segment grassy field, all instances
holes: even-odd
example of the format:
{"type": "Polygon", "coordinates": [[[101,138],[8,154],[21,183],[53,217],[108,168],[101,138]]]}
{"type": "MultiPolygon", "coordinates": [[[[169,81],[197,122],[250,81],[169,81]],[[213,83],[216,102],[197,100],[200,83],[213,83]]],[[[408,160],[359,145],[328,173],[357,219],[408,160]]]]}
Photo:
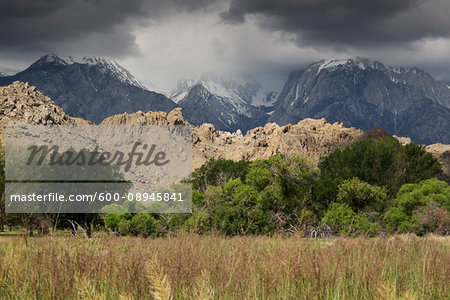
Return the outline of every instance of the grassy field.
{"type": "Polygon", "coordinates": [[[372,238],[314,240],[292,237],[241,237],[227,238],[212,236],[181,235],[173,238],[159,239],[127,238],[103,236],[89,239],[68,237],[41,237],[27,238],[16,236],[0,237],[0,299],[159,299],[241,299],[450,299],[450,238],[435,237],[395,236],[387,238],[372,238]]]}

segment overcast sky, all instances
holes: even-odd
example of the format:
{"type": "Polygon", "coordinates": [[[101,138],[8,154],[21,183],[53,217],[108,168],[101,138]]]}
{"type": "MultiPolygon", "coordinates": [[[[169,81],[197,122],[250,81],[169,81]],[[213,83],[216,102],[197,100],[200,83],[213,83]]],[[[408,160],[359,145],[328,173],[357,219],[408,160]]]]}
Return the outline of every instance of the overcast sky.
{"type": "Polygon", "coordinates": [[[164,91],[172,90],[179,79],[194,77],[205,71],[228,71],[252,74],[270,89],[279,89],[290,71],[304,67],[310,63],[325,58],[345,58],[353,56],[360,56],[379,60],[391,65],[413,65],[421,67],[439,79],[450,80],[450,0],[233,0],[229,1],[185,0],[146,1],[120,0],[39,0],[0,0],[0,69],[23,69],[45,53],[80,56],[102,56],[113,57],[141,81],[147,84],[152,83],[164,91]]]}

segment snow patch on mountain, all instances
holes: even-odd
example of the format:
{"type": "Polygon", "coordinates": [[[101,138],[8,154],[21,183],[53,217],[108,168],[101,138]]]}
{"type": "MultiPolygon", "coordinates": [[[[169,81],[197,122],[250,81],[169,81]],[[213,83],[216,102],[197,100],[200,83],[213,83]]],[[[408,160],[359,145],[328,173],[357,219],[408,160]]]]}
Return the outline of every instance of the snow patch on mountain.
{"type": "Polygon", "coordinates": [[[238,106],[252,105],[253,106],[272,106],[276,100],[278,94],[276,92],[264,90],[260,84],[255,80],[252,77],[234,73],[218,73],[211,72],[207,73],[204,73],[196,79],[185,80],[178,82],[177,87],[169,96],[177,103],[186,97],[192,87],[200,84],[209,92],[215,96],[222,98],[234,103],[238,106]]]}
{"type": "Polygon", "coordinates": [[[340,59],[325,59],[311,65],[309,69],[316,67],[317,67],[317,74],[318,74],[324,69],[331,71],[332,71],[340,67],[346,66],[360,68],[358,69],[364,70],[369,67],[373,67],[374,63],[374,62],[368,59],[357,57],[356,58],[340,59]]]}
{"type": "Polygon", "coordinates": [[[402,75],[406,73],[411,72],[417,75],[422,75],[425,73],[423,71],[415,67],[403,66],[387,66],[380,62],[373,60],[365,58],[357,57],[352,58],[342,59],[325,59],[318,62],[314,63],[309,66],[308,71],[312,70],[313,68],[317,68],[317,75],[324,69],[332,72],[340,68],[346,67],[347,68],[357,68],[361,70],[365,70],[369,68],[374,69],[380,70],[391,73],[391,75],[402,75]]]}
{"type": "Polygon", "coordinates": [[[349,61],[347,60],[324,60],[319,63],[317,71],[317,74],[319,74],[323,68],[324,69],[332,70],[335,68],[339,66],[344,65],[349,61]]]}
{"type": "Polygon", "coordinates": [[[105,73],[109,73],[111,74],[124,83],[141,88],[146,90],[148,89],[127,70],[118,64],[114,59],[110,58],[93,56],[94,57],[82,57],[66,56],[51,54],[49,54],[44,56],[39,60],[40,62],[51,63],[58,65],[67,66],[74,64],[80,64],[94,66],[98,68],[105,73]]]}

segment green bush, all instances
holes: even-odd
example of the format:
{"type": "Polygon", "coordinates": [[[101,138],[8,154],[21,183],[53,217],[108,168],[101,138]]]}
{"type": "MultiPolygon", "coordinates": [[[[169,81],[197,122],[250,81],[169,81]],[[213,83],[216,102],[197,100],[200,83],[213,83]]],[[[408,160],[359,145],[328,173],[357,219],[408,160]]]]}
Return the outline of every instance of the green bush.
{"type": "Polygon", "coordinates": [[[356,178],[345,180],[339,185],[337,199],[339,202],[348,204],[352,209],[356,211],[369,210],[374,210],[380,212],[382,211],[387,203],[387,190],[383,187],[373,186],[356,178]]]}
{"type": "Polygon", "coordinates": [[[228,235],[245,234],[259,234],[266,233],[276,230],[282,230],[298,225],[299,217],[304,209],[311,205],[311,185],[317,177],[317,173],[308,160],[298,157],[288,157],[281,155],[276,155],[266,160],[257,160],[251,163],[244,179],[239,178],[231,179],[224,185],[210,186],[206,189],[204,199],[198,197],[200,203],[204,200],[206,212],[210,219],[213,228],[228,235]]]}
{"type": "Polygon", "coordinates": [[[106,228],[122,235],[130,235],[147,237],[151,235],[156,232],[156,220],[151,214],[147,213],[140,213],[136,214],[126,213],[107,213],[104,217],[104,223],[106,228]]]}
{"type": "Polygon", "coordinates": [[[139,236],[148,237],[156,233],[156,223],[154,218],[151,214],[147,213],[138,213],[140,214],[136,214],[129,220],[130,232],[132,235],[139,236]]]}
{"type": "Polygon", "coordinates": [[[366,214],[361,212],[357,213],[351,209],[350,205],[343,203],[332,203],[326,212],[322,219],[322,223],[329,226],[343,236],[353,236],[362,234],[366,235],[373,236],[377,233],[379,229],[379,225],[368,218],[366,214]]]}
{"type": "Polygon", "coordinates": [[[129,219],[131,218],[131,214],[127,213],[109,213],[105,215],[103,219],[106,228],[111,230],[115,232],[118,232],[120,222],[123,220],[129,219]]]}
{"type": "Polygon", "coordinates": [[[386,227],[389,232],[414,232],[420,235],[437,230],[441,226],[448,226],[448,215],[450,211],[450,187],[444,182],[434,178],[420,182],[416,184],[406,184],[402,186],[393,202],[391,207],[387,210],[383,217],[386,227]]]}
{"type": "Polygon", "coordinates": [[[205,212],[200,212],[195,214],[194,214],[187,219],[185,223],[186,229],[189,232],[200,234],[204,233],[210,230],[211,228],[210,219],[207,213],[205,212]]]}
{"type": "MultiPolygon", "coordinates": [[[[200,234],[210,231],[216,231],[228,236],[246,234],[266,234],[274,232],[292,232],[293,228],[306,231],[321,225],[327,225],[342,236],[375,235],[385,226],[389,232],[414,232],[418,234],[433,231],[444,234],[450,231],[449,192],[446,184],[435,179],[423,181],[418,184],[405,184],[435,175],[440,169],[439,163],[419,145],[402,146],[393,139],[371,139],[355,143],[347,149],[334,151],[329,157],[321,159],[318,170],[308,159],[295,156],[276,155],[268,159],[249,162],[236,162],[225,160],[211,160],[193,173],[192,214],[117,214],[124,211],[113,205],[106,207],[104,221],[106,227],[122,234],[150,236],[157,232],[160,236],[170,231],[184,230],[200,234]],[[116,213],[113,217],[108,213],[116,213]],[[401,184],[401,189],[395,197],[401,184]]],[[[142,206],[139,211],[149,211],[140,203],[126,203],[123,207],[136,211],[138,205],[142,206]]],[[[187,187],[179,185],[177,189],[181,191],[187,187]]]]}
{"type": "Polygon", "coordinates": [[[261,209],[261,198],[258,192],[251,186],[245,184],[239,179],[230,179],[224,187],[211,187],[207,190],[206,195],[208,203],[208,210],[213,228],[214,228],[227,235],[246,234],[252,234],[267,233],[269,230],[270,222],[268,212],[261,209]]]}

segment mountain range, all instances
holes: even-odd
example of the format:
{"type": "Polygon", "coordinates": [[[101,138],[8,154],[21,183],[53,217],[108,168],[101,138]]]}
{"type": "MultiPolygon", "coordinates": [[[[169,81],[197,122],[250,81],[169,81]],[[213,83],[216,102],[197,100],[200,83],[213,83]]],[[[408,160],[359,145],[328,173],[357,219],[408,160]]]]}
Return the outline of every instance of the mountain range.
{"type": "Polygon", "coordinates": [[[325,118],[329,122],[342,122],[347,128],[351,126],[366,130],[378,125],[393,135],[411,137],[414,141],[425,144],[438,143],[450,143],[450,88],[448,84],[437,80],[423,70],[413,67],[391,67],[379,62],[361,58],[354,58],[339,60],[324,60],[313,63],[304,69],[291,72],[280,93],[267,90],[251,77],[238,74],[205,73],[198,78],[179,82],[177,88],[166,96],[146,88],[126,70],[111,59],[95,57],[79,59],[46,54],[25,70],[14,75],[0,76],[0,85],[6,85],[16,81],[28,82],[50,97],[71,116],[84,118],[97,124],[110,115],[127,112],[132,113],[139,111],[169,111],[176,107],[182,107],[185,118],[193,125],[212,123],[217,130],[235,131],[239,129],[244,132],[257,126],[263,126],[268,122],[274,122],[280,125],[293,124],[305,118],[325,118]]]}
{"type": "Polygon", "coordinates": [[[50,54],[42,57],[25,70],[14,75],[0,77],[0,85],[7,85],[15,81],[27,82],[36,87],[43,93],[53,99],[56,105],[60,106],[64,111],[72,116],[86,119],[98,123],[108,116],[124,112],[133,113],[139,110],[148,111],[170,111],[178,105],[162,94],[148,90],[124,68],[111,59],[99,57],[86,57],[79,60],[70,57],[66,57],[50,54]]]}
{"type": "Polygon", "coordinates": [[[267,113],[270,109],[276,99],[277,95],[275,91],[265,91],[261,85],[251,77],[238,74],[205,73],[199,78],[195,80],[187,80],[179,82],[176,89],[171,94],[171,98],[175,101],[183,108],[183,112],[189,122],[194,125],[200,125],[204,123],[213,123],[218,130],[234,131],[239,130],[245,131],[265,123],[268,117],[267,113]]]}
{"type": "Polygon", "coordinates": [[[390,133],[400,136],[407,136],[418,142],[426,144],[437,142],[449,143],[450,139],[450,88],[446,83],[435,80],[431,75],[418,68],[390,67],[378,62],[365,59],[348,59],[344,60],[325,60],[309,65],[305,70],[292,72],[284,86],[276,103],[275,108],[268,121],[277,123],[281,125],[296,122],[307,117],[316,118],[324,117],[330,122],[341,122],[347,126],[354,126],[363,130],[378,126],[383,128],[390,133]]]}

